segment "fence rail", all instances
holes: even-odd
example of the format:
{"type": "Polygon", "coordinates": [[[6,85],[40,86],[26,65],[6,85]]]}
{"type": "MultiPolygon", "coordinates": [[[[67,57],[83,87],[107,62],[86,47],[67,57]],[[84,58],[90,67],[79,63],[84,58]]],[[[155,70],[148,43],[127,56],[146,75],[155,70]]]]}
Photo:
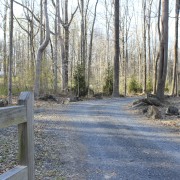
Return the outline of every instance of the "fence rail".
{"type": "Polygon", "coordinates": [[[6,128],[14,125],[18,125],[18,131],[19,149],[18,156],[19,162],[19,166],[16,167],[1,175],[0,176],[0,180],[33,180],[35,179],[34,174],[34,131],[33,124],[34,126],[33,111],[33,106],[34,100],[33,93],[31,92],[22,92],[19,97],[18,102],[18,106],[14,106],[2,108],[0,108],[0,128],[6,128]]]}

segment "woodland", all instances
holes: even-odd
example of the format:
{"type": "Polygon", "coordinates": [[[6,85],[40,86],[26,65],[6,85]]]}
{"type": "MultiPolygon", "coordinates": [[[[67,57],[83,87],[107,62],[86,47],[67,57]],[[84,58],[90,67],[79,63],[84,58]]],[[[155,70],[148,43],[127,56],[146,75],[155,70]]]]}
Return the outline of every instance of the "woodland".
{"type": "Polygon", "coordinates": [[[127,96],[132,94],[145,93],[150,93],[154,94],[162,101],[166,93],[175,96],[179,94],[178,41],[179,12],[180,0],[139,0],[135,1],[131,0],[78,0],[74,1],[62,0],[0,0],[0,15],[1,19],[0,26],[0,95],[8,97],[10,103],[13,95],[17,95],[22,91],[34,91],[35,99],[43,94],[54,94],[58,95],[71,93],[79,97],[91,95],[97,93],[103,93],[103,95],[111,95],[115,97],[120,95],[127,96]]]}

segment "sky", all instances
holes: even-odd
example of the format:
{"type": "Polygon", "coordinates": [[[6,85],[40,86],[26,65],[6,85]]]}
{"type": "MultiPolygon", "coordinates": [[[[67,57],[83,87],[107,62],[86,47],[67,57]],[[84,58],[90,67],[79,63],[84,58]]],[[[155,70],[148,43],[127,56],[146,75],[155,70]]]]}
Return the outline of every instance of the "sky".
{"type": "MultiPolygon", "coordinates": [[[[98,6],[97,9],[97,13],[96,26],[94,27],[101,29],[103,32],[103,30],[105,27],[105,19],[104,4],[104,0],[99,0],[98,6]]],[[[170,0],[170,5],[169,10],[170,8],[169,28],[169,33],[170,39],[169,37],[170,43],[173,43],[174,33],[174,0],[170,0]]],[[[134,0],[129,0],[129,9],[132,10],[132,3],[133,3],[135,8],[134,8],[136,13],[137,13],[140,19],[141,15],[141,5],[140,0],[132,1],[134,0]]],[[[23,11],[22,7],[21,7],[15,3],[14,4],[14,13],[16,17],[21,17],[23,12],[23,11]]],[[[4,13],[2,8],[0,8],[1,9],[0,14],[1,12],[0,21],[0,39],[4,38],[2,37],[3,33],[2,28],[3,24],[2,17],[3,13],[4,13]]],[[[90,11],[90,13],[94,14],[94,6],[93,6],[96,1],[97,0],[90,0],[90,2],[91,2],[89,7],[90,11]]],[[[157,5],[156,7],[157,2],[158,1],[154,0],[153,10],[151,11],[155,11],[156,8],[157,10],[157,5]]],[[[72,1],[73,3],[71,9],[74,9],[77,5],[77,1],[72,1]]],[[[4,0],[0,0],[0,7],[2,7],[2,3],[4,3],[4,0]]],[[[133,25],[134,19],[132,17],[131,23],[133,27],[133,25]]],[[[124,3],[122,2],[127,0],[121,0],[121,3],[124,3]]],[[[112,0],[107,0],[107,2],[110,2],[112,0]]],[[[22,1],[20,0],[16,0],[20,2],[22,1]]],[[[132,14],[132,12],[129,13],[132,14]]],[[[130,16],[132,16],[131,14],[130,16]]],[[[70,6],[70,3],[69,4],[70,6]]]]}

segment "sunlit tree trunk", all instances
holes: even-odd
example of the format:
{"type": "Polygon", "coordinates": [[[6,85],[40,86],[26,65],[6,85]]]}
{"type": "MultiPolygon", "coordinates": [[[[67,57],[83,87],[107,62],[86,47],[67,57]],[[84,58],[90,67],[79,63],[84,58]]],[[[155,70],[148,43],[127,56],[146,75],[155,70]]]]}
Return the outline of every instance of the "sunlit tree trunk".
{"type": "Polygon", "coordinates": [[[57,78],[58,80],[57,75],[57,67],[58,51],[58,16],[59,4],[59,0],[56,0],[56,4],[54,4],[55,10],[55,15],[54,28],[55,32],[54,43],[54,49],[53,64],[53,71],[54,79],[53,83],[54,87],[54,93],[57,93],[58,83],[57,78]]]}
{"type": "Polygon", "coordinates": [[[8,83],[8,100],[10,105],[12,102],[12,74],[13,58],[13,0],[11,0],[10,3],[10,9],[9,24],[9,65],[8,63],[9,67],[9,71],[8,74],[9,72],[8,83]]]}
{"type": "Polygon", "coordinates": [[[49,20],[47,10],[47,0],[45,0],[43,1],[44,13],[46,28],[46,36],[44,40],[40,46],[37,53],[36,71],[35,81],[34,88],[34,94],[36,98],[39,96],[40,88],[40,79],[41,69],[42,59],[43,53],[49,42],[50,38],[49,20]]]}
{"type": "Polygon", "coordinates": [[[173,75],[172,90],[171,94],[174,95],[178,95],[178,31],[179,17],[180,1],[180,0],[176,0],[175,9],[175,37],[174,52],[174,60],[173,75]]]}
{"type": "Polygon", "coordinates": [[[162,24],[161,35],[160,52],[159,70],[158,74],[159,74],[158,78],[157,93],[157,98],[163,101],[164,99],[165,82],[166,82],[167,69],[168,51],[168,22],[169,16],[168,18],[169,8],[169,0],[162,0],[162,24]]]}
{"type": "Polygon", "coordinates": [[[144,70],[143,74],[144,72],[143,77],[143,93],[146,93],[146,89],[147,75],[147,69],[146,54],[146,0],[144,0],[143,3],[143,36],[144,50],[144,70]]]}
{"type": "Polygon", "coordinates": [[[3,56],[4,60],[3,64],[4,76],[4,87],[7,87],[7,32],[6,34],[7,28],[7,16],[8,6],[5,6],[3,21],[4,22],[3,25],[4,37],[3,52],[3,56]]]}
{"type": "Polygon", "coordinates": [[[88,95],[89,93],[90,88],[89,90],[90,81],[91,69],[92,54],[93,42],[94,28],[95,23],[96,19],[96,17],[97,5],[99,0],[97,0],[95,6],[94,15],[92,27],[91,32],[90,38],[89,53],[88,69],[88,84],[87,82],[88,88],[88,95]]]}
{"type": "Polygon", "coordinates": [[[120,52],[118,51],[120,51],[119,46],[120,48],[119,43],[119,0],[115,0],[114,9],[114,32],[115,30],[114,35],[114,49],[115,53],[114,58],[114,70],[113,87],[113,92],[112,96],[115,97],[119,97],[119,56],[120,52]]]}
{"type": "Polygon", "coordinates": [[[71,30],[69,30],[71,23],[78,8],[75,9],[74,13],[71,14],[71,17],[69,21],[68,12],[68,0],[65,0],[65,8],[64,23],[61,19],[61,23],[64,29],[64,58],[62,60],[62,65],[63,71],[62,76],[63,74],[62,81],[62,88],[65,93],[67,93],[68,89],[68,83],[69,79],[68,76],[69,72],[68,74],[69,60],[69,31],[71,30]]]}
{"type": "Polygon", "coordinates": [[[148,28],[148,74],[147,72],[148,76],[148,80],[152,79],[151,76],[151,40],[150,42],[151,38],[151,11],[153,0],[149,0],[148,11],[148,24],[147,22],[148,28]]]}
{"type": "MultiPolygon", "coordinates": [[[[157,75],[158,65],[158,61],[160,57],[160,48],[159,46],[158,51],[156,57],[154,60],[153,75],[153,94],[156,94],[157,90],[157,75]]],[[[159,0],[158,16],[158,23],[157,27],[158,25],[158,30],[159,42],[160,44],[161,38],[160,25],[160,21],[161,7],[161,0],[159,0]]]]}

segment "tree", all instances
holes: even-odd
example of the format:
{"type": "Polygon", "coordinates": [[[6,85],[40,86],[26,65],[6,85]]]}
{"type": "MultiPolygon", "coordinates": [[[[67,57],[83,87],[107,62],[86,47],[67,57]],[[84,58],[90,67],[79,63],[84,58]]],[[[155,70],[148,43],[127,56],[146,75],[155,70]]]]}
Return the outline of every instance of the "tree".
{"type": "Polygon", "coordinates": [[[49,42],[50,38],[49,20],[48,16],[47,7],[47,0],[43,0],[44,13],[46,28],[46,36],[44,40],[40,46],[38,50],[36,60],[37,60],[36,65],[36,74],[35,78],[34,91],[35,98],[37,98],[39,96],[40,86],[40,81],[41,65],[43,53],[49,42]]]}
{"type": "MultiPolygon", "coordinates": [[[[153,73],[154,71],[153,76],[153,94],[156,94],[157,90],[157,75],[158,61],[160,57],[160,45],[156,56],[154,59],[153,68],[153,73]]],[[[157,25],[158,29],[159,42],[160,44],[161,38],[160,25],[160,21],[161,7],[161,0],[159,0],[158,16],[158,21],[157,25]]],[[[155,40],[156,42],[156,39],[155,40]]],[[[155,48],[156,50],[156,47],[155,48]]]]}
{"type": "Polygon", "coordinates": [[[148,30],[148,80],[152,79],[151,78],[151,41],[150,43],[151,39],[151,31],[150,33],[151,29],[151,15],[152,9],[151,11],[152,7],[153,0],[149,0],[148,11],[148,18],[147,22],[148,30]]]}
{"type": "Polygon", "coordinates": [[[96,17],[97,5],[99,0],[97,0],[95,6],[94,15],[92,27],[91,32],[90,38],[89,53],[88,69],[88,84],[87,82],[88,86],[88,95],[89,93],[90,88],[89,90],[90,78],[91,70],[92,52],[93,42],[94,28],[96,17]]]}
{"type": "Polygon", "coordinates": [[[176,0],[175,7],[175,37],[174,52],[174,62],[173,75],[172,90],[171,94],[174,95],[178,95],[178,31],[179,17],[180,1],[180,0],[176,0]]]}
{"type": "Polygon", "coordinates": [[[165,81],[166,81],[167,69],[168,51],[168,22],[169,4],[169,0],[162,0],[162,25],[161,34],[160,51],[160,57],[159,66],[159,70],[158,74],[159,74],[158,78],[157,93],[157,98],[161,100],[162,102],[164,99],[165,81]]]}
{"type": "Polygon", "coordinates": [[[143,0],[143,36],[144,50],[144,71],[143,78],[144,76],[143,83],[143,93],[147,92],[146,91],[146,88],[147,74],[146,75],[147,70],[146,55],[146,0],[143,0]]]}
{"type": "Polygon", "coordinates": [[[56,5],[53,0],[52,0],[53,6],[54,4],[55,11],[55,15],[54,28],[55,32],[54,43],[54,50],[53,61],[53,65],[54,81],[54,92],[57,93],[58,83],[58,79],[57,81],[58,77],[57,68],[58,52],[58,22],[59,6],[59,0],[56,0],[56,5]]]}
{"type": "Polygon", "coordinates": [[[114,9],[114,32],[115,30],[114,35],[114,49],[115,53],[114,58],[114,69],[113,86],[113,91],[112,96],[115,97],[119,97],[119,55],[120,53],[119,46],[120,48],[119,43],[119,0],[115,0],[114,9]]]}
{"type": "Polygon", "coordinates": [[[68,88],[68,66],[69,62],[68,64],[69,58],[69,28],[76,12],[78,8],[78,7],[75,9],[74,14],[73,12],[69,21],[68,12],[68,0],[65,0],[65,18],[64,16],[65,21],[63,22],[61,19],[61,23],[64,29],[64,37],[65,35],[64,42],[65,58],[63,59],[62,64],[63,71],[62,76],[63,74],[62,81],[63,81],[62,84],[62,88],[64,92],[67,92],[68,88]]]}
{"type": "Polygon", "coordinates": [[[11,105],[12,101],[12,73],[13,57],[13,0],[11,0],[10,3],[10,14],[9,19],[10,17],[9,22],[9,70],[8,85],[8,100],[11,105]]]}
{"type": "MultiPolygon", "coordinates": [[[[7,81],[7,41],[6,43],[7,39],[7,33],[6,35],[7,26],[7,16],[8,6],[5,6],[4,13],[3,23],[4,21],[3,25],[4,37],[3,54],[4,62],[3,61],[4,76],[4,87],[6,87],[7,81]]],[[[7,4],[7,1],[6,2],[7,4]]]]}
{"type": "MultiPolygon", "coordinates": [[[[29,2],[25,2],[27,3],[26,6],[22,4],[18,4],[24,7],[25,20],[26,18],[28,25],[28,26],[26,29],[19,21],[16,17],[14,17],[16,21],[22,30],[26,32],[28,37],[27,36],[27,40],[28,52],[27,51],[28,58],[27,58],[29,63],[28,68],[28,72],[30,76],[30,84],[32,85],[34,81],[34,71],[35,63],[34,65],[35,57],[35,52],[34,41],[36,34],[35,36],[34,29],[34,23],[35,25],[34,18],[34,1],[31,6],[32,9],[30,13],[30,9],[28,8],[29,4],[29,2]],[[29,57],[29,53],[30,51],[30,55],[29,57]]],[[[16,0],[15,3],[17,3],[16,0]]]]}
{"type": "Polygon", "coordinates": [[[84,4],[84,0],[80,0],[79,7],[81,15],[81,64],[83,65],[84,69],[84,75],[85,73],[85,41],[86,43],[85,34],[85,19],[84,4]]]}

